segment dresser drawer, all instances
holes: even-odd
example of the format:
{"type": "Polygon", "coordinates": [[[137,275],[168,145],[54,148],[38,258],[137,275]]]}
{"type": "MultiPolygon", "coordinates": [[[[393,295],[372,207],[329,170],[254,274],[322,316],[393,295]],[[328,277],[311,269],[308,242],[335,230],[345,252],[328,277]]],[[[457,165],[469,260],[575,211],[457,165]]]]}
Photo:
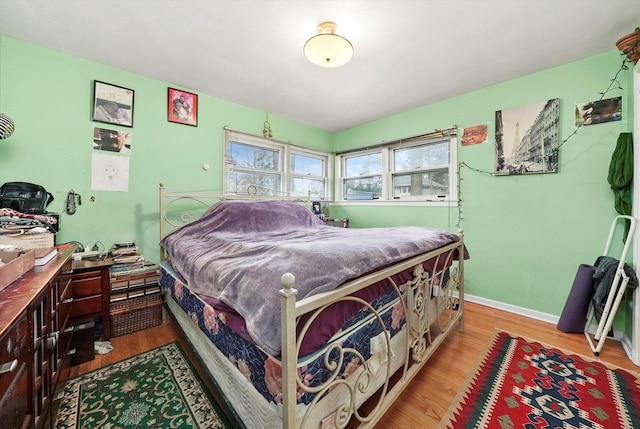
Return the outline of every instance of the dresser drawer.
{"type": "Polygon", "coordinates": [[[102,310],[102,295],[97,296],[75,299],[73,301],[71,309],[71,318],[75,319],[93,314],[100,313],[102,310]]]}
{"type": "Polygon", "coordinates": [[[72,293],[74,298],[81,298],[96,295],[102,295],[102,279],[100,271],[92,271],[90,272],[86,272],[74,274],[71,285],[72,287],[72,293]]]}
{"type": "Polygon", "coordinates": [[[28,413],[29,381],[28,376],[27,365],[23,361],[22,365],[18,366],[15,371],[15,377],[14,381],[10,386],[8,390],[3,392],[0,401],[0,421],[4,427],[11,428],[26,428],[30,420],[28,413]]]}
{"type": "Polygon", "coordinates": [[[9,328],[0,339],[0,392],[5,392],[11,384],[17,372],[17,368],[26,360],[27,356],[28,338],[29,340],[27,317],[23,314],[16,323],[9,328]]]}
{"type": "Polygon", "coordinates": [[[27,375],[28,345],[29,335],[27,318],[24,313],[0,338],[0,422],[9,423],[9,427],[19,427],[26,417],[28,409],[28,394],[29,382],[27,375]]]}

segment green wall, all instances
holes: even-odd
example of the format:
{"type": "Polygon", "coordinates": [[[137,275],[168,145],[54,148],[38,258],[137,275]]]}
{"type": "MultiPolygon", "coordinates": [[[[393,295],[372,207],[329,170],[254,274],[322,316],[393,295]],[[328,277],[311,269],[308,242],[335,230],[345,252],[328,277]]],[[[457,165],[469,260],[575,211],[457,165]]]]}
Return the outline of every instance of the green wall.
{"type": "MultiPolygon", "coordinates": [[[[84,244],[100,241],[108,248],[117,240],[135,239],[147,259],[158,261],[158,183],[163,182],[171,190],[202,189],[222,189],[223,126],[261,135],[266,113],[199,93],[198,126],[194,127],[167,122],[167,88],[181,86],[148,78],[0,35],[0,111],[10,116],[16,124],[16,130],[10,138],[0,142],[0,183],[11,181],[27,181],[43,185],[56,199],[47,209],[61,213],[61,229],[57,236],[57,242],[78,241],[84,244]],[[92,138],[94,126],[130,131],[132,135],[128,192],[91,191],[92,138]],[[129,128],[93,122],[91,118],[94,79],[135,90],[133,126],[129,128]],[[82,204],[72,216],[64,213],[66,195],[72,189],[82,196],[82,204]],[[203,163],[211,164],[209,172],[202,169],[203,163]]],[[[275,139],[292,142],[327,151],[331,148],[332,134],[269,114],[275,139]]]]}
{"type": "MultiPolygon", "coordinates": [[[[0,182],[28,181],[44,185],[56,197],[49,210],[62,213],[62,228],[57,238],[58,242],[75,240],[85,244],[100,241],[108,247],[116,240],[135,239],[148,259],[158,260],[158,183],[162,181],[171,189],[221,189],[222,183],[223,126],[261,135],[266,113],[199,93],[198,127],[192,127],[166,122],[167,86],[180,86],[116,69],[0,35],[0,110],[13,118],[17,127],[13,137],[0,143],[0,182]],[[134,128],[121,128],[133,132],[128,192],[91,191],[90,182],[93,127],[107,125],[91,122],[93,80],[97,80],[135,89],[134,128]],[[73,216],[64,214],[65,196],[71,189],[82,195],[82,205],[73,216]],[[202,169],[203,163],[211,164],[209,172],[202,169]]],[[[618,76],[623,90],[608,92],[607,97],[624,96],[624,119],[619,122],[584,127],[561,147],[559,174],[495,177],[461,168],[462,227],[471,256],[465,267],[467,290],[472,295],[559,316],[579,264],[593,262],[602,251],[612,218],[616,215],[607,179],[609,161],[620,132],[632,131],[632,78],[630,69],[618,76]]],[[[480,124],[489,124],[489,142],[459,149],[458,160],[474,168],[491,172],[494,166],[494,111],[560,97],[560,131],[562,140],[574,131],[574,104],[598,99],[623,61],[618,51],[612,51],[426,106],[334,134],[269,114],[275,138],[323,150],[345,150],[457,125],[459,129],[480,124]]],[[[406,224],[434,226],[456,231],[460,214],[457,207],[331,206],[331,216],[350,218],[352,227],[406,224]]]]}
{"type": "MultiPolygon", "coordinates": [[[[462,226],[471,258],[465,265],[466,292],[480,297],[555,315],[561,314],[579,264],[593,263],[603,250],[615,212],[612,193],[607,182],[609,164],[619,133],[633,130],[632,70],[626,70],[617,77],[623,89],[606,93],[606,98],[623,95],[623,121],[582,127],[561,146],[559,172],[555,174],[538,174],[522,176],[492,176],[461,167],[461,172],[462,226]]],[[[560,139],[564,141],[574,130],[574,112],[575,104],[599,99],[622,64],[622,58],[617,50],[472,92],[341,132],[335,135],[334,150],[343,150],[458,125],[460,136],[465,127],[483,124],[489,125],[489,138],[485,143],[459,148],[458,161],[485,172],[492,172],[494,167],[495,130],[494,119],[495,111],[555,98],[560,98],[560,139]]],[[[333,205],[331,215],[338,217],[349,217],[353,226],[386,225],[397,222],[456,230],[460,213],[456,207],[426,208],[377,207],[373,206],[333,205]]]]}

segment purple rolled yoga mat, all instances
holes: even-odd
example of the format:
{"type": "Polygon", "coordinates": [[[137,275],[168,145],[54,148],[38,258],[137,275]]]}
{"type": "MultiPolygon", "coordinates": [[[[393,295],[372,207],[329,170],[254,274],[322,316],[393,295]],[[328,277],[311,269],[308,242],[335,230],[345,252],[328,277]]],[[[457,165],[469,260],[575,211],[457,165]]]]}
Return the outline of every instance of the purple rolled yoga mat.
{"type": "Polygon", "coordinates": [[[583,333],[586,321],[586,317],[591,299],[593,295],[593,291],[595,267],[587,264],[581,264],[578,269],[574,282],[557,326],[560,331],[568,333],[583,333]]]}

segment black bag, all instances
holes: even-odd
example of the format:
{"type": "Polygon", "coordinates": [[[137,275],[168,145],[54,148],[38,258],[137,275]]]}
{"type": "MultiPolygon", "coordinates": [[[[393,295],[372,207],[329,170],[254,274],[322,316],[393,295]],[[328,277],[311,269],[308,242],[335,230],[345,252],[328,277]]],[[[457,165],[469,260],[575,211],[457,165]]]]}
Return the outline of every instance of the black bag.
{"type": "Polygon", "coordinates": [[[0,187],[0,207],[5,208],[10,208],[18,211],[22,213],[33,214],[41,214],[46,212],[46,207],[52,202],[54,198],[52,194],[46,191],[44,187],[35,184],[24,182],[7,182],[0,187]]]}

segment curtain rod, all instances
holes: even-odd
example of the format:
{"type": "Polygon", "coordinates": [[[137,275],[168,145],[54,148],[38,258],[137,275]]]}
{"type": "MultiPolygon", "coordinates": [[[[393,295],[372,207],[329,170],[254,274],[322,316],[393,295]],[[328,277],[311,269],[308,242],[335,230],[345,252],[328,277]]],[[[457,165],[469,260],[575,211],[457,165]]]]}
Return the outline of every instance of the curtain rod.
{"type": "Polygon", "coordinates": [[[261,139],[267,141],[271,141],[277,143],[291,145],[299,147],[303,147],[302,146],[294,144],[289,141],[284,141],[272,138],[268,138],[261,135],[253,134],[248,132],[235,129],[227,126],[223,126],[223,130],[226,132],[230,132],[237,133],[261,139]]]}
{"type": "Polygon", "coordinates": [[[389,146],[400,143],[404,143],[426,139],[431,138],[457,135],[458,126],[456,125],[445,129],[436,129],[431,132],[412,136],[386,142],[382,142],[376,144],[349,150],[335,152],[336,155],[340,155],[365,150],[375,149],[389,146]]]}

